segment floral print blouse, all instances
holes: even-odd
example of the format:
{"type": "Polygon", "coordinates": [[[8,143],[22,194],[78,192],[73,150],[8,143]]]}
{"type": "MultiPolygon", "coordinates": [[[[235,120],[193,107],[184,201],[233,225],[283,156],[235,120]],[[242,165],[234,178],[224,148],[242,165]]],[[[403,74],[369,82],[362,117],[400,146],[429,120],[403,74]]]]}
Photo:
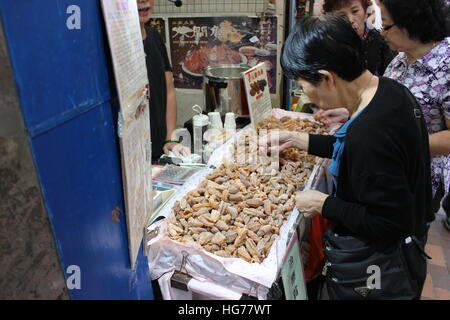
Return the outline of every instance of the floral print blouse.
{"type": "MultiPolygon", "coordinates": [[[[395,57],[386,69],[384,76],[395,80],[406,86],[417,99],[422,109],[427,126],[430,135],[448,129],[444,119],[450,120],[450,36],[442,41],[425,55],[408,66],[406,53],[402,52],[395,57]]],[[[450,178],[450,155],[433,157],[431,165],[433,193],[435,193],[441,183],[447,192],[449,192],[450,178]]]]}

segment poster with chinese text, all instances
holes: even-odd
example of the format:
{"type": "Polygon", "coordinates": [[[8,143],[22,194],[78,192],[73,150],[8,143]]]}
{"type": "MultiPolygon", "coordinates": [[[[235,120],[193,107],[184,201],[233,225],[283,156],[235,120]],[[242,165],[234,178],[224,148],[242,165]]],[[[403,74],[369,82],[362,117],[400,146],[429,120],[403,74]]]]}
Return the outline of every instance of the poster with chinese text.
{"type": "Polygon", "coordinates": [[[174,74],[175,87],[185,89],[202,89],[203,73],[208,65],[233,64],[245,64],[252,67],[262,62],[266,64],[268,75],[268,85],[271,93],[276,94],[277,58],[277,18],[272,16],[263,18],[241,17],[186,17],[168,18],[172,66],[174,74]]]}
{"type": "Polygon", "coordinates": [[[250,114],[252,124],[255,128],[259,122],[271,117],[272,111],[272,107],[269,89],[268,86],[268,80],[265,63],[261,63],[256,66],[244,72],[244,83],[250,114]]]}

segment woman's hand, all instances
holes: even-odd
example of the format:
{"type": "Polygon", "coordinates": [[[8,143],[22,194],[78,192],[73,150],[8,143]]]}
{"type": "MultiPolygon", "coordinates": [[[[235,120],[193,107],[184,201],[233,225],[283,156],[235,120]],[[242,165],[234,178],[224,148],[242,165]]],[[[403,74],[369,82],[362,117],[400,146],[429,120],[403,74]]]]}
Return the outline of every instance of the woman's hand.
{"type": "Polygon", "coordinates": [[[179,143],[172,142],[164,145],[163,150],[165,154],[168,154],[171,150],[177,157],[181,156],[186,157],[190,155],[190,150],[186,147],[179,143]]]}
{"type": "Polygon", "coordinates": [[[312,190],[308,190],[306,191],[298,192],[295,197],[296,206],[303,215],[307,218],[312,218],[317,215],[321,215],[324,202],[328,197],[329,195],[323,193],[318,191],[312,190]]]}
{"type": "Polygon", "coordinates": [[[338,109],[325,110],[321,110],[315,114],[314,119],[318,119],[324,123],[328,126],[340,125],[346,122],[349,118],[349,113],[347,109],[343,108],[336,108],[338,109]]]}
{"type": "Polygon", "coordinates": [[[305,133],[294,132],[275,130],[271,130],[268,134],[259,138],[258,143],[260,152],[268,153],[267,152],[272,154],[276,152],[280,152],[288,148],[293,147],[298,148],[302,150],[307,150],[309,142],[309,135],[305,133]]]}
{"type": "Polygon", "coordinates": [[[278,153],[284,150],[293,146],[292,133],[287,131],[272,130],[266,135],[259,138],[258,143],[261,152],[268,153],[275,153],[278,149],[278,153]]]}

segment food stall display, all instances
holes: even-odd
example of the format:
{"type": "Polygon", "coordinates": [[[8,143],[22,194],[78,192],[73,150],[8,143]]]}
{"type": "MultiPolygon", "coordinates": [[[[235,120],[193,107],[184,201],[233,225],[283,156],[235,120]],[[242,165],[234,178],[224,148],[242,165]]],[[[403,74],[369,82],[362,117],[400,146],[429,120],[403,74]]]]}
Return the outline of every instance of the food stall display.
{"type": "MultiPolygon", "coordinates": [[[[298,222],[299,214],[295,208],[294,195],[296,191],[309,188],[318,172],[321,160],[294,149],[281,153],[279,170],[274,172],[270,165],[272,160],[258,153],[256,132],[249,126],[237,134],[211,156],[211,163],[220,163],[215,170],[207,169],[204,173],[194,177],[192,182],[187,184],[185,192],[171,201],[166,211],[167,219],[159,222],[160,226],[151,226],[151,230],[159,229],[157,236],[148,242],[150,270],[154,278],[176,270],[181,271],[208,282],[221,285],[241,293],[251,293],[261,299],[267,298],[267,292],[279,273],[289,237],[298,222]],[[236,161],[232,154],[236,150],[245,150],[245,162],[236,161]]],[[[325,133],[325,127],[308,115],[302,115],[279,110],[274,112],[275,116],[259,123],[257,127],[263,129],[277,129],[315,133],[325,133]]]]}
{"type": "MultiPolygon", "coordinates": [[[[252,263],[258,263],[266,257],[279,232],[280,226],[284,223],[294,207],[294,192],[304,187],[311,174],[316,158],[294,148],[290,148],[282,152],[280,156],[281,168],[276,174],[270,174],[265,170],[270,164],[270,158],[256,157],[257,150],[251,150],[251,145],[256,146],[256,142],[250,144],[249,139],[256,139],[256,134],[247,134],[239,141],[244,141],[246,154],[249,161],[245,165],[225,163],[216,169],[203,180],[197,189],[190,191],[181,200],[176,202],[173,208],[174,218],[169,227],[170,239],[182,242],[197,242],[207,251],[226,258],[234,257],[241,258],[252,263]]],[[[323,133],[326,128],[308,120],[296,119],[286,116],[280,119],[273,117],[258,124],[259,129],[275,129],[316,133],[323,133]]]]}

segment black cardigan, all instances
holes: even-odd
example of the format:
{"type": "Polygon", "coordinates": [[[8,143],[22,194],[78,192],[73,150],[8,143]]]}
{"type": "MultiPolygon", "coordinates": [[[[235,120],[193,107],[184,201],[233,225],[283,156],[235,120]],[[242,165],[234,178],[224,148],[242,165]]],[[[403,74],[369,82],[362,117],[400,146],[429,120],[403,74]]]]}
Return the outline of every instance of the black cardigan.
{"type": "Polygon", "coordinates": [[[383,36],[375,29],[371,29],[363,40],[363,47],[365,59],[366,59],[367,69],[377,76],[383,76],[386,69],[389,64],[398,53],[390,49],[383,36]]]}
{"type": "MultiPolygon", "coordinates": [[[[430,157],[428,136],[423,117],[417,122],[414,113],[414,109],[420,110],[419,105],[406,87],[390,79],[381,77],[379,87],[372,101],[353,122],[348,129],[338,177],[336,197],[329,196],[324,203],[322,215],[333,223],[335,232],[341,235],[351,235],[371,241],[382,243],[396,241],[411,235],[424,236],[426,228],[426,223],[434,219],[431,208],[431,188],[430,157]]],[[[333,136],[309,135],[309,153],[320,157],[331,158],[335,139],[333,136]]]]}

